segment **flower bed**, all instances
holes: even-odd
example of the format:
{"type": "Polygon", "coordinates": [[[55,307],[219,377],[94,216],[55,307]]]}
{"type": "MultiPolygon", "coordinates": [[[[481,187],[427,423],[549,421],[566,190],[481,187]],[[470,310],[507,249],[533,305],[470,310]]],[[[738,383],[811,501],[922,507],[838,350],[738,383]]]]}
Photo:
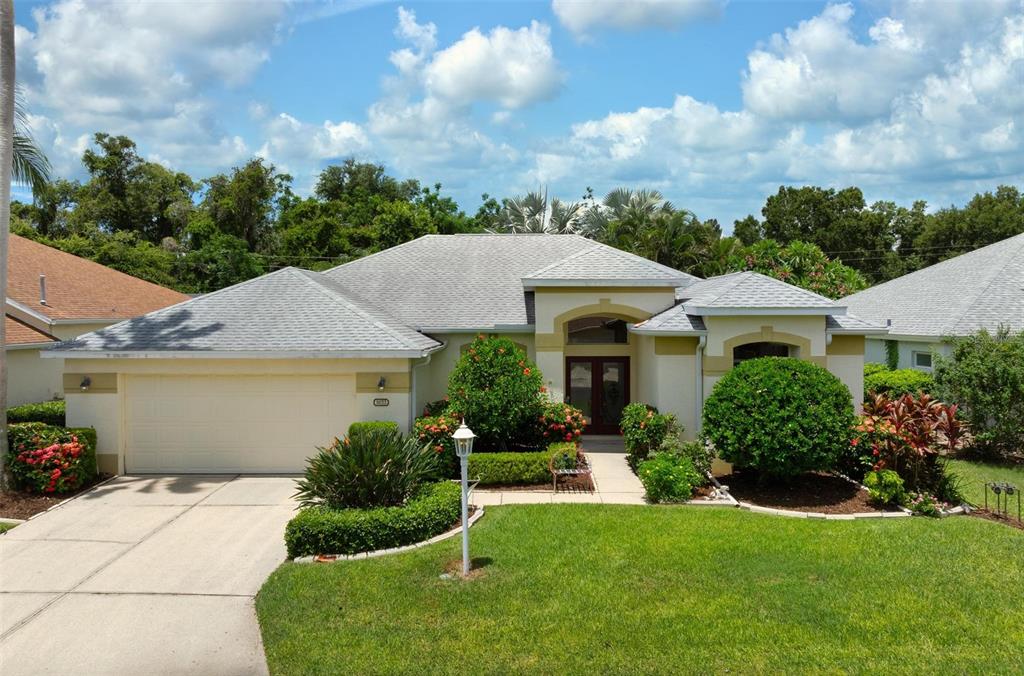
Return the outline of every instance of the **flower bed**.
{"type": "Polygon", "coordinates": [[[404,505],[395,507],[332,509],[325,507],[311,507],[303,509],[286,526],[285,539],[289,558],[321,554],[350,554],[404,546],[425,540],[444,532],[454,525],[461,514],[461,487],[448,481],[426,485],[404,505]]]}
{"type": "Polygon", "coordinates": [[[729,493],[737,500],[759,506],[801,512],[828,514],[850,514],[892,512],[901,512],[898,507],[877,506],[871,502],[867,491],[851,481],[828,473],[814,472],[799,475],[786,482],[763,482],[755,472],[737,471],[729,475],[719,477],[718,481],[728,488],[729,493]]]}

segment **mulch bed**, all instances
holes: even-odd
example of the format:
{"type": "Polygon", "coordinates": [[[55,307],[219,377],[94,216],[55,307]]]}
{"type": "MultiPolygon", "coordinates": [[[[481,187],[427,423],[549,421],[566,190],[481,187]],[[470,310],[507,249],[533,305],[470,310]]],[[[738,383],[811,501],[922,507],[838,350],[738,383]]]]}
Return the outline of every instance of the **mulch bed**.
{"type": "Polygon", "coordinates": [[[758,476],[751,472],[737,472],[717,478],[721,484],[728,487],[730,494],[738,500],[760,506],[797,511],[831,514],[849,514],[865,512],[898,511],[894,508],[880,508],[868,502],[868,492],[840,477],[825,473],[807,473],[794,478],[787,483],[773,482],[760,482],[758,476]]]}
{"type": "Polygon", "coordinates": [[[50,494],[46,495],[14,490],[0,492],[0,517],[12,519],[26,520],[32,516],[42,512],[73,496],[90,489],[95,485],[107,479],[110,475],[100,475],[93,481],[76,491],[56,495],[50,494]]]}
{"type": "Polygon", "coordinates": [[[1019,529],[1024,530],[1024,521],[1017,520],[1015,513],[1008,517],[1005,515],[981,508],[970,511],[970,515],[980,518],[996,522],[1008,526],[1019,529]]]}

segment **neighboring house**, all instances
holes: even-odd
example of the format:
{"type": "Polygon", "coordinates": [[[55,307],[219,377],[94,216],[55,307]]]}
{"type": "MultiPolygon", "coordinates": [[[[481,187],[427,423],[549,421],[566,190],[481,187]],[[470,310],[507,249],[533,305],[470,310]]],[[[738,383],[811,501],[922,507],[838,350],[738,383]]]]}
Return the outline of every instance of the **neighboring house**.
{"type": "Polygon", "coordinates": [[[187,300],[188,296],[13,234],[9,237],[8,284],[5,312],[8,402],[11,406],[63,397],[65,389],[62,379],[63,359],[40,359],[40,350],[60,340],[66,340],[145,313],[187,300]]]}
{"type": "Polygon", "coordinates": [[[888,336],[868,339],[866,347],[866,361],[886,363],[886,340],[893,340],[898,350],[898,367],[932,371],[934,354],[949,355],[951,347],[943,339],[969,336],[984,328],[993,334],[1002,326],[1016,332],[1024,330],[1024,233],[942,262],[846,297],[840,301],[858,316],[879,324],[889,324],[888,336]]]}
{"type": "Polygon", "coordinates": [[[355,420],[393,420],[406,430],[426,403],[443,398],[452,366],[477,333],[503,335],[522,346],[543,372],[551,395],[584,409],[593,433],[617,433],[619,413],[628,401],[644,401],[677,415],[690,436],[698,432],[701,405],[715,382],[739,360],[764,355],[790,355],[823,365],[843,380],[858,403],[861,397],[864,336],[885,331],[846,314],[844,305],[751,271],[703,280],[634,255],[573,235],[430,235],[321,273],[289,268],[77,338],[49,353],[66,359],[66,378],[82,383],[82,389],[67,394],[69,424],[96,426],[104,468],[132,472],[300,472],[315,446],[326,444],[355,420]]]}

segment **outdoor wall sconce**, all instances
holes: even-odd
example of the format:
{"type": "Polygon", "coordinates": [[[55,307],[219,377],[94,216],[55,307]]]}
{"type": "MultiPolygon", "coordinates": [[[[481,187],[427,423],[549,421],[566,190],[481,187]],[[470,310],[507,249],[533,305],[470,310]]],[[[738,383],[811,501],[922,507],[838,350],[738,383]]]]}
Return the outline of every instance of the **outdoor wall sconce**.
{"type": "Polygon", "coordinates": [[[386,386],[386,378],[383,376],[381,376],[378,381],[377,386],[378,390],[382,392],[385,390],[386,386]]]}
{"type": "Polygon", "coordinates": [[[82,380],[80,384],[80,388],[82,391],[86,391],[90,388],[91,384],[91,379],[89,376],[85,376],[82,380]]]}

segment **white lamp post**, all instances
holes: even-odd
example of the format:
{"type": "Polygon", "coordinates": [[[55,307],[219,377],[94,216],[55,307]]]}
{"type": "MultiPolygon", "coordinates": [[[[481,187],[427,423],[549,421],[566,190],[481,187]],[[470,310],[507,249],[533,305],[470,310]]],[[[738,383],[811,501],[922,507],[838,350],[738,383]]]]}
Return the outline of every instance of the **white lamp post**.
{"type": "Polygon", "coordinates": [[[468,428],[464,420],[460,426],[453,435],[456,453],[460,459],[461,471],[461,482],[462,498],[461,502],[462,514],[463,544],[463,577],[468,576],[470,569],[468,523],[468,458],[471,452],[475,436],[472,431],[468,428]]]}

